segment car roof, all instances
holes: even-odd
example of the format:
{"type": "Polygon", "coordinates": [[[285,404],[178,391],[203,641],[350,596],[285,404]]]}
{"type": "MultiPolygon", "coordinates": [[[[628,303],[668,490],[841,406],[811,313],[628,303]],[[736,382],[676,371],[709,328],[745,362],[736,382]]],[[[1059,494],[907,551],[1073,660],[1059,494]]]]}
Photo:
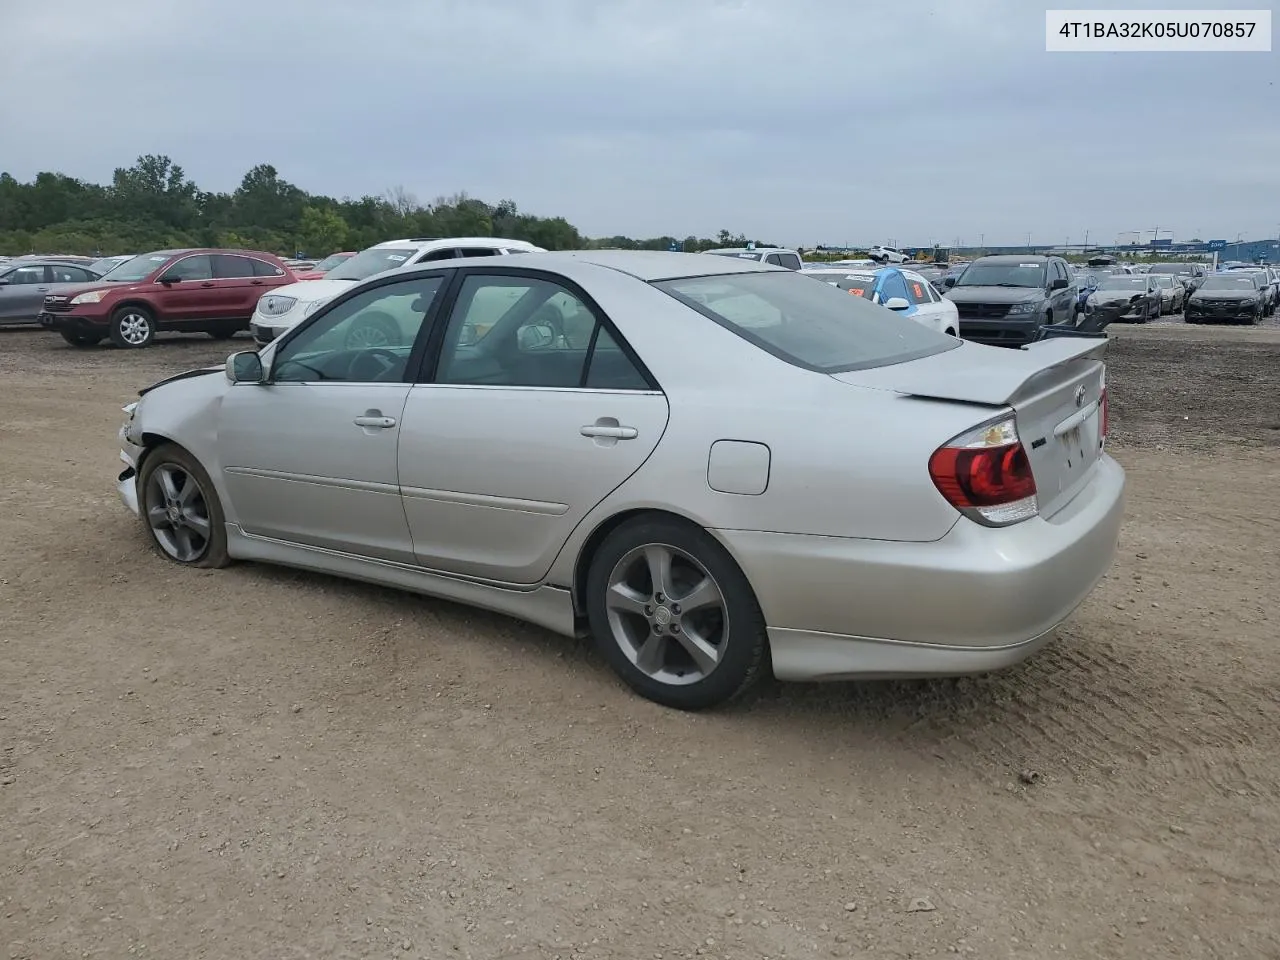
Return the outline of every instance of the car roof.
{"type": "Polygon", "coordinates": [[[56,257],[29,257],[20,259],[16,258],[0,262],[0,266],[16,268],[34,266],[89,266],[92,261],[79,261],[56,257]]]}
{"type": "Polygon", "coordinates": [[[408,246],[454,246],[465,245],[481,247],[506,247],[519,246],[530,247],[537,246],[526,241],[491,236],[489,237],[423,237],[386,241],[377,244],[371,249],[381,249],[408,246]]]}
{"type": "MultiPolygon", "coordinates": [[[[759,261],[720,257],[712,258],[701,253],[631,250],[577,250],[512,255],[504,259],[504,264],[555,269],[557,265],[570,266],[584,263],[615,270],[648,282],[682,278],[723,275],[737,273],[755,273],[768,272],[792,274],[797,271],[759,261]]],[[[491,258],[475,258],[477,263],[492,264],[491,258]]],[[[432,266],[427,263],[415,266],[432,266]]]]}

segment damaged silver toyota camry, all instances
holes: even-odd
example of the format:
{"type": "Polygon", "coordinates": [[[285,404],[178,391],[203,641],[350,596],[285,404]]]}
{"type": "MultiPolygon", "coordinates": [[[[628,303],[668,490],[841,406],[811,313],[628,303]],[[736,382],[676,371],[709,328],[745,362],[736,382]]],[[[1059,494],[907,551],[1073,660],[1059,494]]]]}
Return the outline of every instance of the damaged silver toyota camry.
{"type": "Polygon", "coordinates": [[[649,699],[686,710],[712,706],[739,694],[766,670],[786,681],[966,674],[1009,666],[1042,647],[1103,576],[1115,551],[1124,504],[1124,472],[1107,453],[1106,339],[1063,337],[1012,350],[964,342],[789,270],[698,254],[586,251],[458,260],[379,275],[346,291],[265,348],[155,384],[126,409],[118,490],[165,556],[186,566],[221,567],[234,560],[263,561],[364,580],[488,608],[570,635],[589,633],[624,682],[649,699]],[[372,317],[387,335],[372,345],[360,337],[372,317]]]}

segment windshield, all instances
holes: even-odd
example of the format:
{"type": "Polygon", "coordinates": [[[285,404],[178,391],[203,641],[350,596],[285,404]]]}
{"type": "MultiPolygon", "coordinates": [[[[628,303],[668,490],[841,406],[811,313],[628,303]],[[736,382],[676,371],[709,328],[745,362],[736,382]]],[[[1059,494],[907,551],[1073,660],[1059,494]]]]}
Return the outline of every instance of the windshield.
{"type": "Polygon", "coordinates": [[[317,263],[314,268],[316,271],[327,272],[333,269],[339,265],[352,258],[353,255],[348,253],[339,253],[328,256],[317,263]]]}
{"type": "Polygon", "coordinates": [[[86,268],[101,275],[106,273],[112,269],[116,265],[125,261],[118,257],[106,257],[95,261],[86,268]]]}
{"type": "Polygon", "coordinates": [[[1099,287],[1100,290],[1146,290],[1148,281],[1145,277],[1126,275],[1113,275],[1104,277],[1099,287]]]}
{"type": "Polygon", "coordinates": [[[403,266],[419,251],[415,248],[386,248],[379,247],[367,249],[348,259],[327,274],[326,279],[336,279],[357,281],[362,280],[381,272],[403,266]]]}
{"type": "Polygon", "coordinates": [[[875,275],[847,275],[835,283],[836,288],[845,292],[850,295],[861,297],[870,301],[874,296],[876,279],[875,275]]]}
{"type": "Polygon", "coordinates": [[[998,286],[1040,288],[1045,286],[1045,264],[1033,262],[1012,262],[1008,263],[975,263],[966,268],[957,281],[956,286],[998,286]]]}
{"type": "Polygon", "coordinates": [[[960,341],[826,284],[789,272],[749,273],[657,281],[654,286],[776,357],[794,365],[814,371],[830,373],[883,366],[928,356],[959,346],[960,341]]]}
{"type": "Polygon", "coordinates": [[[128,260],[111,270],[100,279],[105,281],[116,282],[138,282],[144,280],[172,258],[172,254],[162,253],[151,253],[138,256],[128,260]]]}
{"type": "Polygon", "coordinates": [[[1199,290],[1250,291],[1256,288],[1251,275],[1235,276],[1213,276],[1206,278],[1199,290]]]}

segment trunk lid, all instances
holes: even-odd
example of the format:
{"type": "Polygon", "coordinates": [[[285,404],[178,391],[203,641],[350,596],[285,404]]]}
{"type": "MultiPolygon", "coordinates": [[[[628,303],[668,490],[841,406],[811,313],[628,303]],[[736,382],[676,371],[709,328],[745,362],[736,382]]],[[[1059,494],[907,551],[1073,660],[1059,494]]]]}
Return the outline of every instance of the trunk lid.
{"type": "Polygon", "coordinates": [[[1019,433],[1035,477],[1040,516],[1048,518],[1064,506],[1088,483],[1094,465],[1102,455],[1101,397],[1105,384],[1105,365],[1101,359],[1109,344],[1105,338],[1063,338],[1042,340],[1017,350],[967,343],[943,353],[901,364],[832,375],[839,381],[866,388],[888,390],[911,396],[975,405],[975,426],[1003,408],[1013,408],[1019,433]]]}

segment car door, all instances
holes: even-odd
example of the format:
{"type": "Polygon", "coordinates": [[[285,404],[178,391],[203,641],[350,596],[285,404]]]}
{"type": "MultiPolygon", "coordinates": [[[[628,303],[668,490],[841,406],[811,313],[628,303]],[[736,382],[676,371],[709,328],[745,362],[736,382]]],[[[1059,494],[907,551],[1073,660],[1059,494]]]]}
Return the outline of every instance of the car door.
{"type": "Polygon", "coordinates": [[[256,275],[255,259],[246,256],[227,254],[213,254],[212,259],[214,280],[207,302],[208,306],[207,319],[247,321],[252,315],[258,299],[266,288],[263,279],[256,275]]]}
{"type": "Polygon", "coordinates": [[[332,302],[287,335],[268,353],[269,383],[236,383],[226,393],[219,412],[218,439],[225,489],[243,531],[252,535],[383,560],[414,563],[412,542],[398,487],[397,446],[402,440],[402,416],[412,370],[433,322],[446,272],[404,279],[394,277],[332,302]],[[350,332],[373,314],[397,317],[409,336],[402,347],[354,347],[350,332]]]}
{"type": "Polygon", "coordinates": [[[908,301],[915,309],[911,317],[931,329],[942,332],[943,328],[941,309],[935,305],[930,295],[930,285],[926,278],[919,274],[903,272],[903,276],[908,301]]]}
{"type": "Polygon", "coordinates": [[[50,268],[44,265],[10,266],[6,272],[0,269],[0,277],[8,282],[0,286],[0,321],[9,322],[34,319],[41,311],[44,298],[50,288],[50,268]]]}
{"type": "Polygon", "coordinates": [[[433,372],[409,391],[399,452],[401,489],[418,563],[433,569],[518,584],[536,583],[544,576],[571,532],[595,506],[639,468],[658,443],[668,419],[668,402],[608,320],[583,292],[556,274],[478,266],[461,273],[433,372]]]}
{"type": "Polygon", "coordinates": [[[179,258],[165,268],[159,276],[152,299],[157,305],[160,315],[156,319],[168,325],[182,326],[191,322],[206,319],[209,302],[215,299],[212,259],[208,254],[194,254],[179,258]],[[168,277],[181,278],[177,282],[160,283],[159,279],[168,277]]]}

